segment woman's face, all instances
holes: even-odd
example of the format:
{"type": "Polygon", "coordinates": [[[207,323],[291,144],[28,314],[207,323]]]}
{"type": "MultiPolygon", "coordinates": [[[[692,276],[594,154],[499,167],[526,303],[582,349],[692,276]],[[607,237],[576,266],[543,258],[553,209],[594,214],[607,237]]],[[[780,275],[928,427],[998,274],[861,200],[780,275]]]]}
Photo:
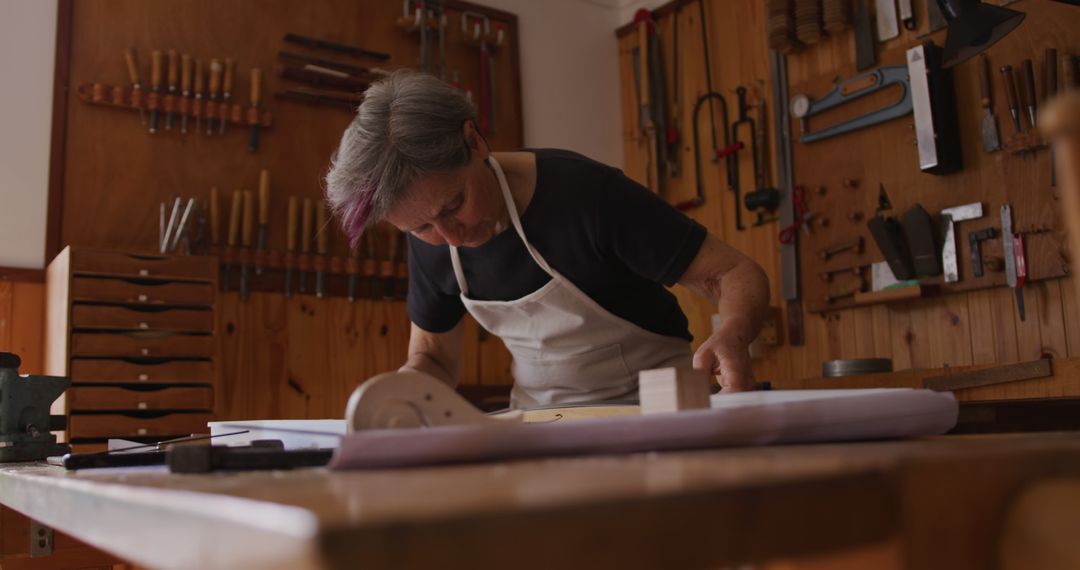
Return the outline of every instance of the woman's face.
{"type": "Polygon", "coordinates": [[[413,182],[406,190],[406,194],[387,215],[386,219],[399,229],[433,245],[449,244],[453,246],[478,247],[505,229],[509,222],[508,213],[494,174],[485,162],[490,151],[471,123],[465,123],[465,138],[471,149],[470,162],[456,170],[428,175],[413,182]]]}

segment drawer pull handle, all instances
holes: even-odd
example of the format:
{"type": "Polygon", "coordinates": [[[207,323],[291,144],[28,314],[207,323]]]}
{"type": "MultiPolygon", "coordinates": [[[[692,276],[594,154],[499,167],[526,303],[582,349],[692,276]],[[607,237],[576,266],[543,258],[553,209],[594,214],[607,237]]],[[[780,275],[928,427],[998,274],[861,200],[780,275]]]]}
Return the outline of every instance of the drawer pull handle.
{"type": "Polygon", "coordinates": [[[147,302],[149,297],[145,294],[139,294],[138,297],[138,301],[141,302],[147,302]]]}
{"type": "Polygon", "coordinates": [[[139,322],[138,324],[138,328],[141,329],[147,329],[149,328],[149,324],[146,322],[139,322]]]}
{"type": "Polygon", "coordinates": [[[151,272],[147,269],[140,269],[139,271],[139,275],[142,276],[148,276],[150,273],[151,272]]]}
{"type": "Polygon", "coordinates": [[[140,349],[140,353],[144,356],[145,356],[149,355],[150,351],[150,349],[145,347],[140,349]]]}
{"type": "Polygon", "coordinates": [[[138,402],[136,407],[140,410],[145,410],[149,407],[148,406],[146,402],[138,402]]]}
{"type": "Polygon", "coordinates": [[[149,374],[144,373],[140,373],[138,376],[138,380],[144,382],[149,380],[149,374]]]}
{"type": "Polygon", "coordinates": [[[142,436],[146,435],[148,431],[147,428],[137,428],[137,434],[141,436],[142,436]]]}

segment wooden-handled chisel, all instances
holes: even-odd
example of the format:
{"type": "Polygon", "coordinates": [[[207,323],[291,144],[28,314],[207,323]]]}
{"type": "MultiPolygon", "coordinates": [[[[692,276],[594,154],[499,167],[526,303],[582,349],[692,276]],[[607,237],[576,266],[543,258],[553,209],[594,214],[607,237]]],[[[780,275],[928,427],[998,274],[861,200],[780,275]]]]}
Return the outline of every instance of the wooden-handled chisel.
{"type": "MultiPolygon", "coordinates": [[[[267,248],[268,230],[270,206],[270,176],[268,170],[263,169],[260,173],[258,200],[259,198],[258,224],[256,244],[257,251],[261,254],[266,252],[267,248]]],[[[256,275],[263,275],[263,268],[260,258],[256,255],[255,270],[256,275]]]]}
{"type": "Polygon", "coordinates": [[[194,64],[194,81],[193,89],[194,101],[192,107],[192,113],[195,118],[195,127],[196,133],[200,132],[202,111],[202,104],[204,84],[203,79],[203,68],[201,59],[195,59],[194,64]]]}
{"type": "Polygon", "coordinates": [[[145,110],[142,104],[142,97],[141,84],[137,67],[134,50],[129,48],[124,53],[126,63],[132,88],[132,104],[138,107],[140,115],[141,124],[145,126],[146,122],[145,110]]]}
{"type": "Polygon", "coordinates": [[[991,153],[1000,149],[1000,139],[997,122],[992,109],[992,94],[993,90],[991,81],[990,66],[989,62],[985,55],[981,55],[979,66],[981,105],[983,109],[983,115],[981,125],[982,143],[985,152],[991,153]]]}
{"type": "Polygon", "coordinates": [[[287,298],[291,298],[293,290],[293,267],[295,263],[295,253],[297,248],[298,202],[296,196],[290,196],[288,203],[287,215],[286,268],[284,291],[287,298]]]}
{"type": "Polygon", "coordinates": [[[223,135],[229,119],[229,103],[233,86],[233,81],[235,70],[235,61],[229,57],[224,60],[224,76],[222,84],[222,102],[219,111],[219,134],[223,135]]]}
{"type": "Polygon", "coordinates": [[[181,54],[181,95],[182,99],[180,108],[181,112],[181,134],[187,134],[188,110],[188,105],[191,94],[193,67],[193,61],[190,55],[186,54],[181,54]]]}
{"type": "MultiPolygon", "coordinates": [[[[175,95],[177,90],[178,74],[178,58],[176,50],[170,48],[167,53],[167,83],[168,95],[175,95]]],[[[165,129],[169,132],[172,128],[173,114],[171,106],[166,108],[166,124],[165,129]]]]}
{"type": "Polygon", "coordinates": [[[207,99],[207,128],[206,135],[213,135],[213,122],[216,108],[214,104],[218,95],[221,83],[223,67],[221,61],[213,58],[210,62],[210,68],[207,99]]]}
{"type": "Polygon", "coordinates": [[[1037,93],[1035,85],[1035,79],[1032,60],[1026,58],[1022,63],[1022,68],[1024,76],[1023,87],[1024,103],[1027,109],[1030,125],[1033,129],[1037,127],[1037,93]]]}
{"type": "MultiPolygon", "coordinates": [[[[311,198],[304,198],[302,205],[300,244],[301,253],[306,261],[310,253],[312,235],[313,211],[313,206],[311,198]]],[[[299,291],[304,294],[307,290],[307,285],[306,281],[307,275],[307,270],[301,270],[300,277],[299,291]]]]}
{"type": "Polygon", "coordinates": [[[326,293],[326,285],[325,276],[327,260],[325,258],[328,252],[328,245],[329,231],[327,225],[327,208],[325,203],[321,200],[317,203],[316,216],[316,222],[314,230],[316,234],[317,252],[320,258],[316,273],[316,297],[323,298],[326,293]]]}
{"type": "Polygon", "coordinates": [[[247,301],[249,292],[249,257],[252,240],[254,220],[254,204],[253,193],[249,190],[243,191],[243,215],[241,240],[245,255],[241,263],[240,286],[240,298],[247,301]]]}
{"type": "Polygon", "coordinates": [[[149,131],[152,135],[157,132],[159,112],[159,105],[157,102],[157,97],[160,93],[161,89],[163,56],[162,52],[158,50],[151,51],[151,98],[155,100],[155,104],[151,106],[151,110],[149,131]]]}
{"type": "MultiPolygon", "coordinates": [[[[232,206],[230,214],[229,226],[227,240],[227,245],[229,249],[229,257],[235,255],[235,251],[239,237],[240,229],[241,216],[243,205],[243,193],[239,190],[234,190],[232,197],[232,206]]],[[[223,290],[228,290],[231,273],[228,264],[224,269],[223,290]]]]}
{"type": "Polygon", "coordinates": [[[260,104],[262,80],[262,70],[258,68],[253,68],[251,73],[250,108],[254,113],[255,119],[250,125],[248,151],[254,152],[258,149],[259,139],[259,134],[258,111],[260,104]]]}
{"type": "Polygon", "coordinates": [[[1017,133],[1023,132],[1020,120],[1020,114],[1019,97],[1013,72],[1011,65],[1004,65],[999,69],[1002,75],[1005,83],[1005,93],[1010,113],[1017,133]]]}

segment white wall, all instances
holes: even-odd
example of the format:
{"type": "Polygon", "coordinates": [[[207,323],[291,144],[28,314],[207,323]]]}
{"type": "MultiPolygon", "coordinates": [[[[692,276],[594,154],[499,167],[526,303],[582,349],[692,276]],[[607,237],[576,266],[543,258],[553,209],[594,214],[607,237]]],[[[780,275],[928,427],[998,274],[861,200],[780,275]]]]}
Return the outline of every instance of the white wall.
{"type": "MultiPolygon", "coordinates": [[[[514,13],[519,17],[522,82],[524,138],[525,146],[567,148],[620,168],[623,162],[617,49],[613,30],[631,20],[634,10],[644,4],[659,5],[663,0],[478,0],[482,4],[514,13]]],[[[57,0],[0,0],[0,77],[10,78],[0,109],[0,266],[41,268],[44,264],[50,133],[57,8],[57,0]]]]}
{"type": "Polygon", "coordinates": [[[0,114],[0,266],[34,268],[42,268],[44,264],[51,118],[57,12],[57,0],[0,0],[0,76],[5,78],[0,114]]]}

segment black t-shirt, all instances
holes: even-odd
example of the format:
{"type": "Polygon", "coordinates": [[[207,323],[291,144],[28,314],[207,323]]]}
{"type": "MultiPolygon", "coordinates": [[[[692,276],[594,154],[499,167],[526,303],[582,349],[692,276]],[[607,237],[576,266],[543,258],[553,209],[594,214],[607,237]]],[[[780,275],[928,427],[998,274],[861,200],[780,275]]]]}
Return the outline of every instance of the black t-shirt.
{"type": "MultiPolygon", "coordinates": [[[[536,156],[537,175],[535,192],[521,219],[525,235],[548,264],[608,311],[651,332],[692,340],[686,318],[674,296],[665,287],[676,283],[693,260],[707,235],[706,229],[618,170],[567,150],[530,149],[536,156]]],[[[458,248],[470,299],[508,301],[521,298],[543,287],[550,279],[529,254],[512,225],[477,248],[458,248]]],[[[447,245],[432,246],[410,235],[408,241],[409,286],[407,303],[410,320],[424,330],[437,333],[451,330],[465,314],[447,245]]]]}

